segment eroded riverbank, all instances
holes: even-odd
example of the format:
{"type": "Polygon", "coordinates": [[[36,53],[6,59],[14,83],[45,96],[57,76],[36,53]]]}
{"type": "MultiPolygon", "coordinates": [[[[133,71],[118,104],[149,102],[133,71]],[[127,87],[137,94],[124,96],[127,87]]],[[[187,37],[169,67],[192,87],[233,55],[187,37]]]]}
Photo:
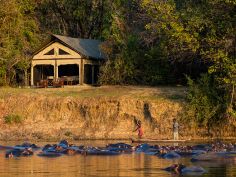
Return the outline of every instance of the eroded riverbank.
{"type": "MultiPolygon", "coordinates": [[[[137,133],[133,131],[135,127],[134,120],[139,118],[142,122],[145,133],[145,138],[168,139],[172,138],[172,120],[181,116],[185,102],[184,98],[186,89],[183,87],[162,87],[158,88],[144,87],[135,87],[107,86],[97,88],[83,86],[85,87],[76,87],[53,89],[20,89],[2,88],[0,94],[0,126],[1,130],[0,135],[0,140],[43,140],[76,139],[127,139],[137,137],[137,133]]],[[[203,138],[210,138],[205,135],[205,130],[198,130],[191,128],[187,125],[181,124],[180,138],[184,139],[203,138]]],[[[235,132],[229,131],[222,131],[221,135],[228,137],[234,137],[235,132]]],[[[219,135],[216,130],[214,137],[219,135]]]]}

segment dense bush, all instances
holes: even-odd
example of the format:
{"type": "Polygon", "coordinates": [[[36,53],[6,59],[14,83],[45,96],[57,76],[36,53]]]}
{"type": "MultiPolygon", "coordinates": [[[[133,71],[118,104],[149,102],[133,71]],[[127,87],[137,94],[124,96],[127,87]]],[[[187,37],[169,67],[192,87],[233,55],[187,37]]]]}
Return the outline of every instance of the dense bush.
{"type": "Polygon", "coordinates": [[[226,115],[225,115],[227,107],[227,97],[226,93],[223,89],[219,89],[216,84],[213,77],[208,74],[203,74],[200,79],[198,79],[195,83],[192,79],[188,78],[189,91],[188,92],[187,97],[188,103],[186,106],[185,115],[183,116],[185,121],[197,127],[207,128],[209,131],[212,126],[213,126],[219,123],[220,122],[222,123],[226,115]]]}

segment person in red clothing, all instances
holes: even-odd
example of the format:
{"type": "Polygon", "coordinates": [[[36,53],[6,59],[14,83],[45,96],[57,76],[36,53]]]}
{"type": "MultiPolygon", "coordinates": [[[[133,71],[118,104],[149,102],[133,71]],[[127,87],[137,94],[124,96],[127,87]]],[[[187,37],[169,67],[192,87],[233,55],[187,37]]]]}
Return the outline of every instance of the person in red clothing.
{"type": "Polygon", "coordinates": [[[138,138],[141,139],[144,133],[141,125],[141,121],[139,119],[136,123],[137,128],[133,131],[138,131],[138,138]]]}

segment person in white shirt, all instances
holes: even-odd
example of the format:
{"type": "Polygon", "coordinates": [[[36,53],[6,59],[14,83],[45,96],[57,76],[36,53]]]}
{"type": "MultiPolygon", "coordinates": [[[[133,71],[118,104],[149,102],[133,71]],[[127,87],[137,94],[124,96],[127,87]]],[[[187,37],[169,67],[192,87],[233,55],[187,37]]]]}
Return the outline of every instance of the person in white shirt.
{"type": "Polygon", "coordinates": [[[173,138],[174,140],[178,140],[179,138],[178,132],[179,130],[179,125],[176,119],[173,119],[173,138]]]}

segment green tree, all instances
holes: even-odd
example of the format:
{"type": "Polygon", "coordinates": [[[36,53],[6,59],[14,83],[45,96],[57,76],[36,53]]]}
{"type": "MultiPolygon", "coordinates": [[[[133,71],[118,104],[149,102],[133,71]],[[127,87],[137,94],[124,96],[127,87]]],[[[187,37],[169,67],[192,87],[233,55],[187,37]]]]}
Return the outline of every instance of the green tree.
{"type": "MultiPolygon", "coordinates": [[[[0,79],[2,84],[12,85],[15,81],[16,69],[17,68],[24,71],[25,75],[29,65],[32,49],[37,46],[38,40],[37,35],[38,31],[37,22],[35,19],[34,9],[36,8],[35,2],[30,0],[11,0],[7,1],[1,0],[0,3],[0,56],[2,64],[1,69],[0,79]],[[27,61],[26,67],[19,63],[24,60],[27,61]]],[[[27,82],[25,79],[25,85],[27,82]]]]}
{"type": "Polygon", "coordinates": [[[113,2],[106,0],[42,0],[42,1],[39,7],[39,11],[41,15],[39,18],[41,22],[41,28],[43,31],[47,31],[58,34],[67,35],[72,37],[91,38],[101,38],[105,35],[104,31],[110,23],[110,17],[111,7],[113,2]]]}
{"type": "Polygon", "coordinates": [[[224,119],[230,115],[235,115],[234,93],[235,83],[235,67],[236,55],[235,51],[236,37],[236,30],[235,26],[236,22],[235,5],[235,1],[223,0],[196,1],[192,0],[163,0],[157,1],[143,0],[142,5],[146,13],[146,18],[149,19],[146,25],[146,31],[148,38],[147,42],[160,48],[160,53],[169,61],[177,67],[179,63],[183,63],[189,71],[185,73],[196,79],[202,71],[208,75],[202,75],[197,82],[190,81],[190,93],[188,110],[192,113],[192,118],[201,125],[208,126],[215,121],[224,119]]]}
{"type": "Polygon", "coordinates": [[[138,69],[139,65],[139,60],[143,55],[142,50],[140,43],[140,38],[137,32],[132,31],[135,26],[133,22],[135,18],[134,15],[138,8],[138,4],[134,1],[116,1],[113,5],[112,17],[112,21],[111,26],[109,30],[110,34],[106,39],[106,40],[102,46],[103,50],[107,56],[107,61],[101,69],[100,82],[104,83],[115,84],[130,84],[141,83],[142,79],[138,81],[137,77],[141,71],[138,69]]]}

